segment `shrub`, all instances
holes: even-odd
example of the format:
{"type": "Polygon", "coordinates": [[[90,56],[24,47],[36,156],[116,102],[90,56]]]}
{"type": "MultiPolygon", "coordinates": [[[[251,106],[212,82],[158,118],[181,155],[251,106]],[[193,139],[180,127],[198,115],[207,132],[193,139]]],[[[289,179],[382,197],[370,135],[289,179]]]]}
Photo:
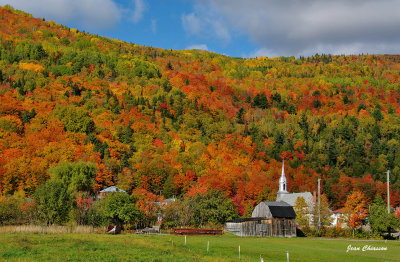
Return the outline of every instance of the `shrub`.
{"type": "Polygon", "coordinates": [[[19,206],[19,201],[13,198],[2,198],[4,199],[0,199],[0,225],[12,225],[20,223],[22,219],[22,212],[19,206]]]}
{"type": "Polygon", "coordinates": [[[94,227],[103,227],[107,226],[108,222],[108,220],[106,216],[105,215],[105,207],[106,201],[103,199],[94,202],[86,214],[86,217],[85,222],[89,225],[93,226],[94,227]]]}

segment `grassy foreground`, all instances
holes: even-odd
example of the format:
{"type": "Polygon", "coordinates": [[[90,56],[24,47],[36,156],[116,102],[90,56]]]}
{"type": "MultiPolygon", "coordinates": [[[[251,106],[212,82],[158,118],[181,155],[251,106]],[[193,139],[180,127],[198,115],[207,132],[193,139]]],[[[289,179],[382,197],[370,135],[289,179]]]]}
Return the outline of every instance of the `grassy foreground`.
{"type": "Polygon", "coordinates": [[[260,261],[260,254],[265,261],[286,261],[286,251],[289,251],[290,261],[400,261],[400,241],[362,241],[340,240],[328,240],[304,238],[242,238],[231,235],[215,236],[188,236],[186,247],[184,243],[184,236],[160,235],[136,235],[132,234],[118,235],[92,234],[44,234],[5,233],[0,235],[0,261],[239,261],[238,252],[239,244],[241,249],[241,261],[260,261]],[[349,245],[362,248],[366,245],[377,247],[387,247],[387,251],[352,251],[346,252],[349,245]],[[207,254],[207,244],[209,240],[209,251],[207,254]]]}

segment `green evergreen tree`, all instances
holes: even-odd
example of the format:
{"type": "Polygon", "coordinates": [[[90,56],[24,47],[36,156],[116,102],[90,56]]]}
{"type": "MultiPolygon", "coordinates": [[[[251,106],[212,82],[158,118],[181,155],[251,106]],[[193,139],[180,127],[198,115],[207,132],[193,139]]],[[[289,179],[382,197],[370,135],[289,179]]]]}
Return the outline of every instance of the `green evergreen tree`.
{"type": "Polygon", "coordinates": [[[169,198],[173,197],[176,193],[175,183],[174,182],[174,178],[173,174],[170,174],[166,180],[164,184],[163,193],[163,194],[165,198],[169,198]]]}
{"type": "Polygon", "coordinates": [[[379,121],[383,120],[383,115],[381,111],[381,107],[378,103],[375,107],[374,112],[373,110],[372,116],[376,119],[374,120],[379,121]]]}
{"type": "Polygon", "coordinates": [[[244,120],[243,119],[245,112],[244,108],[242,106],[237,113],[236,116],[237,122],[240,124],[244,124],[244,120]]]}

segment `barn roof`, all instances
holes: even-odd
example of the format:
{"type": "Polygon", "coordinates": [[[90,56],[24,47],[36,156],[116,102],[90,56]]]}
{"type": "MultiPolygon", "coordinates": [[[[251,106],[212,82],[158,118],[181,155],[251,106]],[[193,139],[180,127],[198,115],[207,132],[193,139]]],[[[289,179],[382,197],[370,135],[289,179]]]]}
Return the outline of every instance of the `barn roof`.
{"type": "Polygon", "coordinates": [[[296,216],[296,214],[292,206],[269,206],[270,211],[273,217],[276,218],[295,218],[296,216]]]}

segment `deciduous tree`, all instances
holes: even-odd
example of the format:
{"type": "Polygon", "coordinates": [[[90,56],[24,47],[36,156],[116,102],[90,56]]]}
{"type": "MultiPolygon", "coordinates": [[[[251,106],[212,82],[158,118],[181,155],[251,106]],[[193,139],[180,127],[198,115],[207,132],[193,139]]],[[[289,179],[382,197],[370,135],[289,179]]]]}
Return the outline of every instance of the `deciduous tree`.
{"type": "Polygon", "coordinates": [[[390,229],[395,228],[399,225],[399,219],[395,217],[393,213],[392,212],[388,213],[387,208],[384,202],[380,196],[378,195],[374,200],[374,201],[370,207],[369,212],[370,214],[368,220],[370,222],[372,230],[377,233],[382,234],[385,232],[389,232],[390,229]]]}
{"type": "Polygon", "coordinates": [[[138,222],[141,217],[141,213],[135,205],[134,200],[130,196],[125,193],[119,192],[111,193],[105,198],[105,204],[104,211],[105,217],[107,217],[111,223],[117,225],[122,226],[127,223],[131,223],[138,222]]]}
{"type": "Polygon", "coordinates": [[[310,212],[309,207],[304,198],[302,197],[298,197],[294,207],[294,209],[296,213],[296,223],[304,227],[309,227],[310,223],[310,219],[309,216],[310,212]]]}
{"type": "Polygon", "coordinates": [[[48,224],[61,224],[68,221],[69,215],[72,208],[73,196],[68,189],[68,185],[59,180],[48,180],[45,184],[41,185],[35,192],[34,196],[35,202],[37,206],[39,215],[42,220],[48,224]]]}
{"type": "Polygon", "coordinates": [[[355,229],[359,228],[361,225],[362,220],[368,215],[368,211],[366,208],[366,202],[365,197],[363,193],[359,191],[354,191],[353,193],[348,196],[345,205],[345,214],[348,226],[352,228],[353,230],[353,238],[355,229]]]}

